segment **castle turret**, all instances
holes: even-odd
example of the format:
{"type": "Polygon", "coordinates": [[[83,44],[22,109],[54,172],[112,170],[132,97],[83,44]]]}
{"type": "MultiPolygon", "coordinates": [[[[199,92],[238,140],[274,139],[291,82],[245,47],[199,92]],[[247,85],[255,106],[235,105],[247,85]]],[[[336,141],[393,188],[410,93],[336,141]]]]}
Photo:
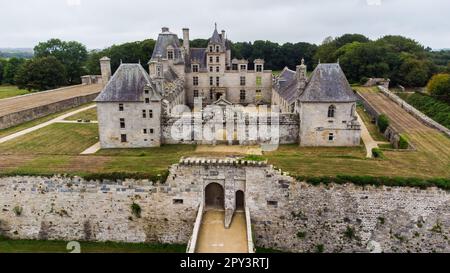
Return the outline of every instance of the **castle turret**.
{"type": "Polygon", "coordinates": [[[103,85],[106,85],[109,81],[111,77],[111,59],[105,56],[106,57],[101,58],[100,60],[100,64],[102,80],[103,85]]]}

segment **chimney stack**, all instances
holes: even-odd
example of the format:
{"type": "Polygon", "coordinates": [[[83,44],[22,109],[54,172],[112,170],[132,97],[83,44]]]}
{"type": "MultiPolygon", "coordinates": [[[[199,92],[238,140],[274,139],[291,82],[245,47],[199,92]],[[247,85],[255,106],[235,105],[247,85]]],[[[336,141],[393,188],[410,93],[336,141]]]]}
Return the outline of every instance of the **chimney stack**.
{"type": "Polygon", "coordinates": [[[183,28],[183,46],[187,55],[188,54],[190,53],[190,43],[189,38],[190,40],[189,33],[189,28],[183,28]]]}
{"type": "Polygon", "coordinates": [[[109,81],[111,77],[111,59],[105,56],[106,57],[101,58],[100,61],[101,72],[102,80],[103,85],[106,85],[109,81]]]}
{"type": "Polygon", "coordinates": [[[225,33],[226,35],[225,30],[223,30],[221,31],[222,35],[222,38],[225,42],[225,33]]]}
{"type": "Polygon", "coordinates": [[[169,28],[167,27],[162,27],[162,32],[164,33],[165,32],[169,32],[169,28]]]}

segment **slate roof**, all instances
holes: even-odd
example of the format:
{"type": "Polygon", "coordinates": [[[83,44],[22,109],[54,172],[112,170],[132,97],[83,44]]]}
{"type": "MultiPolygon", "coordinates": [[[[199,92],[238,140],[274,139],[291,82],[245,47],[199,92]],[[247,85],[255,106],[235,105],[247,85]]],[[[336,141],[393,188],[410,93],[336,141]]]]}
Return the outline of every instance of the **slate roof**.
{"type": "Polygon", "coordinates": [[[99,102],[139,102],[143,101],[143,94],[144,88],[148,85],[152,86],[155,91],[156,89],[155,85],[152,83],[148,74],[140,64],[121,64],[110,80],[106,85],[99,95],[94,101],[99,102]]]}
{"type": "Polygon", "coordinates": [[[167,31],[159,34],[158,39],[155,45],[151,60],[155,60],[159,58],[166,58],[167,54],[167,48],[170,44],[174,49],[175,55],[175,59],[180,59],[181,57],[181,46],[177,35],[173,33],[167,31]]]}
{"type": "Polygon", "coordinates": [[[217,28],[215,28],[213,33],[209,41],[209,43],[219,44],[223,44],[223,40],[220,34],[218,33],[217,28]]]}
{"type": "Polygon", "coordinates": [[[194,63],[194,61],[198,62],[200,66],[200,70],[206,70],[207,66],[206,65],[206,48],[190,48],[190,57],[188,61],[187,59],[186,66],[189,70],[190,68],[192,63],[194,63]]]}
{"type": "Polygon", "coordinates": [[[281,73],[278,78],[277,85],[275,85],[275,88],[279,95],[285,100],[289,103],[293,103],[295,100],[297,96],[298,91],[297,86],[296,72],[291,70],[286,67],[285,67],[281,73]]]}
{"type": "Polygon", "coordinates": [[[355,102],[357,99],[352,90],[348,82],[346,77],[339,64],[335,63],[331,64],[319,64],[314,71],[310,80],[304,92],[300,95],[299,100],[303,102],[355,102]]]}

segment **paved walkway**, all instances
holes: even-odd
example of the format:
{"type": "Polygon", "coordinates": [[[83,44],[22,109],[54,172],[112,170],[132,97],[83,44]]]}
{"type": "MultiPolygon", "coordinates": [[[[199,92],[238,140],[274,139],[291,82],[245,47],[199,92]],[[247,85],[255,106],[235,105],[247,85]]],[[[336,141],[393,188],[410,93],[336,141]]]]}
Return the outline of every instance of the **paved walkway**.
{"type": "Polygon", "coordinates": [[[81,153],[81,155],[89,155],[94,154],[101,149],[101,147],[100,142],[98,142],[81,153]]]}
{"type": "Polygon", "coordinates": [[[248,253],[248,248],[246,227],[245,212],[237,212],[236,211],[231,225],[229,229],[225,229],[224,224],[224,211],[216,210],[211,210],[204,213],[202,223],[200,228],[198,240],[197,242],[196,253],[248,253]]]}
{"type": "Polygon", "coordinates": [[[55,123],[61,122],[65,122],[64,119],[79,113],[96,107],[96,105],[95,104],[90,106],[76,110],[72,112],[56,117],[56,118],[27,129],[23,130],[7,136],[0,138],[0,143],[4,143],[5,142],[16,138],[27,134],[45,127],[55,123]]]}
{"type": "Polygon", "coordinates": [[[368,158],[372,158],[373,156],[372,149],[374,148],[378,148],[378,142],[373,139],[368,130],[365,124],[359,115],[358,113],[357,116],[358,120],[361,125],[361,137],[363,141],[367,151],[366,156],[368,158]]]}

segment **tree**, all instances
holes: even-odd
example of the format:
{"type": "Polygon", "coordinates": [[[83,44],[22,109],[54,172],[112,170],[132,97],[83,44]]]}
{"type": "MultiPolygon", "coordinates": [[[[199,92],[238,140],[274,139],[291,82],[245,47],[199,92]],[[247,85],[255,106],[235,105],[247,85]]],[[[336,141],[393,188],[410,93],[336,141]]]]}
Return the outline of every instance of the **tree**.
{"type": "Polygon", "coordinates": [[[401,85],[408,86],[425,86],[428,80],[431,76],[431,63],[426,60],[420,60],[413,56],[407,56],[403,58],[403,62],[400,66],[397,74],[398,78],[397,80],[401,85]]]}
{"type": "Polygon", "coordinates": [[[450,74],[437,74],[432,77],[427,86],[427,90],[431,96],[444,101],[450,102],[450,74]]]}
{"type": "Polygon", "coordinates": [[[86,47],[79,42],[71,41],[68,42],[57,39],[52,39],[46,42],[40,43],[34,48],[35,56],[39,58],[52,56],[59,60],[65,68],[67,80],[68,84],[76,84],[81,82],[81,76],[85,74],[86,72],[84,68],[88,55],[86,47]]]}
{"type": "Polygon", "coordinates": [[[51,56],[45,57],[35,58],[26,62],[19,70],[15,78],[15,80],[20,89],[21,88],[31,90],[39,90],[39,91],[52,89],[57,88],[66,84],[66,78],[67,78],[64,65],[55,57],[51,56]]]}
{"type": "Polygon", "coordinates": [[[7,61],[7,62],[4,67],[3,74],[3,82],[14,85],[15,84],[15,80],[14,79],[20,67],[24,64],[25,60],[23,59],[16,58],[12,58],[7,61]]]}
{"type": "Polygon", "coordinates": [[[105,56],[111,57],[111,62],[112,72],[114,73],[120,65],[121,61],[125,63],[136,63],[141,62],[146,70],[148,68],[146,64],[150,60],[156,41],[151,39],[147,40],[127,43],[119,45],[114,45],[101,51],[94,51],[90,52],[86,65],[89,74],[100,74],[100,70],[99,59],[105,56]]]}
{"type": "Polygon", "coordinates": [[[355,42],[362,43],[366,43],[370,41],[370,39],[360,34],[345,34],[341,36],[334,39],[331,37],[327,37],[322,44],[322,45],[317,48],[317,51],[314,57],[314,61],[316,62],[331,63],[336,62],[339,56],[336,55],[336,53],[340,48],[344,46],[355,42]]]}
{"type": "Polygon", "coordinates": [[[7,60],[3,59],[0,58],[0,84],[2,84],[3,80],[4,69],[7,62],[7,60]]]}

